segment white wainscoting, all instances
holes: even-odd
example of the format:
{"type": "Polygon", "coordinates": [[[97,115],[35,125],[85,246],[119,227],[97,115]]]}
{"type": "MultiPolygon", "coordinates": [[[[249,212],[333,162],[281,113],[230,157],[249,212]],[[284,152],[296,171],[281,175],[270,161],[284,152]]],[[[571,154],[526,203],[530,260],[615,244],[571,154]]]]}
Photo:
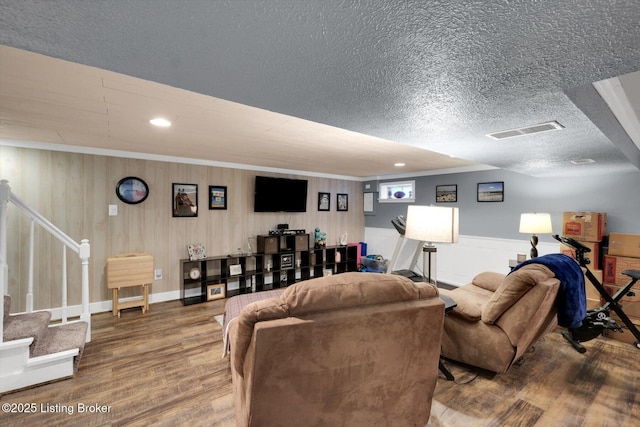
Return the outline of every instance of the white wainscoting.
{"type": "MultiPolygon", "coordinates": [[[[516,259],[518,253],[526,253],[529,258],[530,244],[528,238],[523,240],[501,239],[486,237],[460,235],[458,244],[437,244],[437,280],[451,285],[460,286],[470,282],[474,276],[483,271],[493,271],[507,274],[509,270],[509,259],[516,259]]],[[[381,255],[386,259],[391,260],[395,248],[400,237],[396,229],[365,227],[365,239],[368,255],[381,255]]],[[[405,239],[395,266],[391,266],[392,270],[407,269],[419,242],[405,239]]],[[[540,242],[537,247],[540,255],[559,253],[559,243],[540,242]]],[[[422,255],[419,255],[416,272],[422,273],[422,255]]]]}

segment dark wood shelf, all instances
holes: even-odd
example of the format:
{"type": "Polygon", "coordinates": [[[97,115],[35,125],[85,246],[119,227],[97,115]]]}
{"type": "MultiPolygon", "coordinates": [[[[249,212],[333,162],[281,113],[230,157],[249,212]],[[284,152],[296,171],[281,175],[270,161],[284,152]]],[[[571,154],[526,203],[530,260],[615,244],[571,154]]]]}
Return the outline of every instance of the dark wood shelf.
{"type": "Polygon", "coordinates": [[[226,298],[241,294],[256,292],[286,287],[296,283],[329,274],[337,274],[349,271],[357,271],[358,245],[330,246],[319,248],[309,247],[309,234],[293,234],[278,236],[258,236],[258,249],[264,252],[210,257],[198,260],[180,259],[181,271],[181,299],[184,305],[207,302],[207,286],[214,284],[224,285],[226,298]],[[202,272],[198,279],[189,278],[189,271],[196,266],[202,272]],[[230,265],[240,265],[241,274],[230,275],[230,265]]]}

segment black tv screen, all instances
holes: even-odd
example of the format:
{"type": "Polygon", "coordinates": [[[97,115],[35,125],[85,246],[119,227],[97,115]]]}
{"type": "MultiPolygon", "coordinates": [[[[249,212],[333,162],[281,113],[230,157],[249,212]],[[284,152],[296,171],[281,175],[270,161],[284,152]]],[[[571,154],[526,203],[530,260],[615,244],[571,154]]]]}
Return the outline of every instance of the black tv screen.
{"type": "Polygon", "coordinates": [[[268,177],[260,176],[256,176],[255,183],[254,212],[306,212],[307,198],[307,180],[268,177]]]}

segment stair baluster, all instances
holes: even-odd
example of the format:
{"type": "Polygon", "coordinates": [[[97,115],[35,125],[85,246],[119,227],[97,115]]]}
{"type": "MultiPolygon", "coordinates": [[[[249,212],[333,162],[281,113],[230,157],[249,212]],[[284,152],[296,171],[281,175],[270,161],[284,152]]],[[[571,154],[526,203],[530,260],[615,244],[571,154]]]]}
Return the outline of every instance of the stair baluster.
{"type": "Polygon", "coordinates": [[[10,298],[0,305],[0,393],[70,376],[76,371],[85,343],[91,341],[91,317],[89,305],[89,265],[90,249],[89,240],[83,239],[80,244],[76,242],[12,193],[7,180],[0,180],[0,289],[4,295],[8,295],[7,218],[7,207],[10,202],[20,211],[30,218],[29,268],[26,298],[26,314],[9,315],[10,298]],[[52,315],[47,311],[34,311],[34,293],[47,284],[40,285],[34,290],[34,259],[35,255],[34,230],[36,224],[41,227],[62,242],[62,286],[61,305],[59,313],[60,325],[47,326],[52,315]],[[81,292],[82,302],[78,321],[68,321],[68,294],[67,247],[78,253],[81,263],[81,292]],[[23,319],[35,320],[31,316],[35,316],[36,324],[40,320],[44,322],[44,336],[42,331],[30,336],[15,326],[23,319]]]}

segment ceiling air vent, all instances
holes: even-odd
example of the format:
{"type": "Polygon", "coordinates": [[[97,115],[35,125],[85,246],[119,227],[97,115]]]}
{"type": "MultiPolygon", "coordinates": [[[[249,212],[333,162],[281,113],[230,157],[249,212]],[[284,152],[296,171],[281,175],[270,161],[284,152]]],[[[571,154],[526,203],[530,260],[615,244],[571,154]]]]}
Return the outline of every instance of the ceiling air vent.
{"type": "Polygon", "coordinates": [[[582,159],[570,160],[570,164],[571,163],[575,165],[579,165],[590,164],[597,162],[596,161],[592,159],[586,158],[587,159],[582,159]]]}
{"type": "Polygon", "coordinates": [[[559,130],[565,128],[561,124],[556,121],[544,123],[521,128],[497,132],[485,135],[491,138],[497,140],[501,140],[505,139],[510,138],[555,130],[559,130]]]}

